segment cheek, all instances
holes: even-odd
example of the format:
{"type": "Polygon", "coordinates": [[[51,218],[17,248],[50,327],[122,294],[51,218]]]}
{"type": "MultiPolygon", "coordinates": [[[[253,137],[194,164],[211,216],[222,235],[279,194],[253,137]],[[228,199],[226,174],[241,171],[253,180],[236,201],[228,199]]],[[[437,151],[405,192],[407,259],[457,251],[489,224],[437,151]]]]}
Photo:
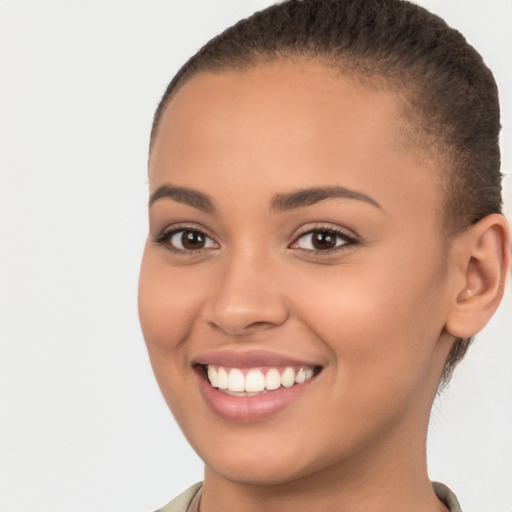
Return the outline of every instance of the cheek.
{"type": "Polygon", "coordinates": [[[189,381],[191,377],[190,372],[186,372],[189,363],[186,351],[187,341],[196,320],[199,309],[197,287],[201,284],[196,282],[192,276],[184,280],[184,273],[178,268],[172,268],[165,264],[165,257],[147,246],[142,260],[139,283],[138,304],[140,322],[154,374],[164,397],[179,423],[182,416],[181,412],[183,408],[182,397],[188,396],[192,387],[189,381]]]}
{"type": "Polygon", "coordinates": [[[444,324],[442,300],[443,289],[442,280],[432,261],[418,253],[403,254],[398,266],[396,255],[382,255],[372,263],[364,264],[360,262],[349,266],[334,268],[329,272],[311,279],[303,275],[297,283],[297,290],[308,290],[307,294],[302,293],[300,313],[306,324],[315,331],[315,336],[327,346],[336,361],[338,376],[350,388],[357,387],[356,392],[368,391],[376,385],[407,391],[407,386],[429,371],[429,364],[444,324]]]}
{"type": "Polygon", "coordinates": [[[190,272],[186,273],[179,268],[173,268],[166,264],[164,255],[150,247],[146,247],[141,265],[138,301],[140,323],[154,374],[163,396],[180,425],[184,408],[183,397],[188,397],[194,386],[190,380],[194,375],[189,371],[189,360],[187,356],[187,341],[197,320],[200,305],[198,301],[201,294],[197,293],[201,285],[190,272]]]}
{"type": "Polygon", "coordinates": [[[201,277],[189,272],[184,279],[184,272],[177,268],[172,268],[165,264],[165,257],[150,248],[146,248],[142,261],[139,283],[138,305],[140,321],[145,340],[151,355],[151,351],[162,350],[167,351],[177,349],[182,341],[187,337],[200,309],[200,295],[196,291],[201,288],[201,277]]]}

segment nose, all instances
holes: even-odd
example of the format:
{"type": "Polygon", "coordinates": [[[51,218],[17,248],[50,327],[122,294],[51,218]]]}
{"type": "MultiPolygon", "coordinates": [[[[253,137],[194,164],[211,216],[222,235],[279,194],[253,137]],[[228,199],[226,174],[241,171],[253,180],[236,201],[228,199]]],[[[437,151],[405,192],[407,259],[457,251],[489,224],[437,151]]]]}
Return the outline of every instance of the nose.
{"type": "Polygon", "coordinates": [[[286,322],[289,316],[289,312],[280,286],[279,271],[272,263],[255,254],[246,254],[230,258],[223,265],[215,279],[215,284],[210,291],[209,298],[204,307],[204,318],[211,327],[218,329],[231,336],[242,336],[279,326],[286,322]]]}

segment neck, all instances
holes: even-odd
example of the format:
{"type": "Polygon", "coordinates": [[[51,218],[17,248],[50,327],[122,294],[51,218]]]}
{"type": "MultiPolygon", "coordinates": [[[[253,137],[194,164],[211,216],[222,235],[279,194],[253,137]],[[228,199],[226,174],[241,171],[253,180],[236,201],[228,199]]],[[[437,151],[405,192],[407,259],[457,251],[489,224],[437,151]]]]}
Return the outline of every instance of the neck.
{"type": "Polygon", "coordinates": [[[391,453],[387,450],[379,450],[375,447],[367,453],[357,453],[338,464],[315,473],[298,477],[293,480],[272,485],[261,485],[234,481],[224,478],[209,468],[206,468],[200,512],[259,512],[263,510],[285,512],[304,512],[314,510],[335,510],[339,512],[383,512],[407,510],[414,510],[418,512],[447,512],[447,508],[436,497],[427,474],[425,449],[426,433],[423,439],[416,439],[406,432],[401,435],[398,443],[391,444],[396,447],[391,453]],[[411,452],[416,455],[411,458],[411,452]]]}

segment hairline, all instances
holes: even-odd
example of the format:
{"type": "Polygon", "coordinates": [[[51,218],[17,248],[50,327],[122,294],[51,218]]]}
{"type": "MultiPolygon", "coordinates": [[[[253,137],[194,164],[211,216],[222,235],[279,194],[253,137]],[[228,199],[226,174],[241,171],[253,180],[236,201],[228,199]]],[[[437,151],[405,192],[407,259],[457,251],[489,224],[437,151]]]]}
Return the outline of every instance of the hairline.
{"type": "Polygon", "coordinates": [[[433,163],[432,173],[439,190],[440,203],[436,209],[439,225],[446,242],[453,238],[463,230],[451,223],[448,204],[451,196],[450,181],[456,173],[453,167],[457,160],[455,153],[441,135],[434,130],[427,130],[422,122],[424,116],[414,104],[414,98],[420,94],[415,89],[400,84],[405,83],[409,85],[418,81],[412,75],[409,81],[399,79],[407,74],[407,70],[399,66],[393,68],[394,74],[386,76],[378,66],[364,66],[377,60],[370,58],[365,60],[348,55],[344,59],[332,57],[326,54],[309,52],[305,50],[295,51],[288,50],[273,54],[256,51],[245,59],[205,65],[200,64],[189,69],[181,75],[177,75],[174,85],[166,94],[160,103],[156,113],[151,132],[149,148],[149,159],[153,149],[163,117],[173,99],[188,82],[197,76],[210,73],[215,74],[243,71],[281,61],[285,62],[314,63],[336,71],[341,76],[348,77],[359,83],[362,87],[375,90],[386,90],[394,94],[397,99],[397,113],[403,119],[401,135],[395,146],[406,150],[415,149],[433,163]]]}

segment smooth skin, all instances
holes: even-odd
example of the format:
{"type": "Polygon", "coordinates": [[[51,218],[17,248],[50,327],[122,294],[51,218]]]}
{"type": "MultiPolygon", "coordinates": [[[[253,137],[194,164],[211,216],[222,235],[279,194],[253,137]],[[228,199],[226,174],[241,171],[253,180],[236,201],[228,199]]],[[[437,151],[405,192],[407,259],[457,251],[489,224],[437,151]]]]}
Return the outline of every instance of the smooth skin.
{"type": "Polygon", "coordinates": [[[440,218],[442,198],[439,185],[443,162],[403,139],[405,121],[400,115],[402,99],[386,89],[365,87],[352,78],[308,61],[279,61],[243,70],[198,74],[181,87],[166,109],[149,160],[150,194],[164,186],[181,187],[209,196],[210,205],[183,196],[162,194],[149,207],[149,234],[141,269],[139,303],[141,323],[154,371],[164,397],[189,441],[206,464],[201,512],[258,511],[446,511],[445,506],[435,497],[427,474],[425,446],[429,414],[453,337],[473,335],[486,324],[501,299],[509,258],[507,224],[501,215],[491,215],[455,238],[447,239],[440,218]],[[279,413],[255,422],[226,421],[210,410],[200,391],[194,362],[202,354],[218,349],[233,351],[270,350],[323,367],[300,397],[279,413]],[[276,198],[301,189],[342,187],[360,195],[311,199],[302,205],[275,206],[276,198]],[[332,245],[314,243],[314,235],[332,245]],[[183,243],[184,232],[193,242],[183,243]]]}

